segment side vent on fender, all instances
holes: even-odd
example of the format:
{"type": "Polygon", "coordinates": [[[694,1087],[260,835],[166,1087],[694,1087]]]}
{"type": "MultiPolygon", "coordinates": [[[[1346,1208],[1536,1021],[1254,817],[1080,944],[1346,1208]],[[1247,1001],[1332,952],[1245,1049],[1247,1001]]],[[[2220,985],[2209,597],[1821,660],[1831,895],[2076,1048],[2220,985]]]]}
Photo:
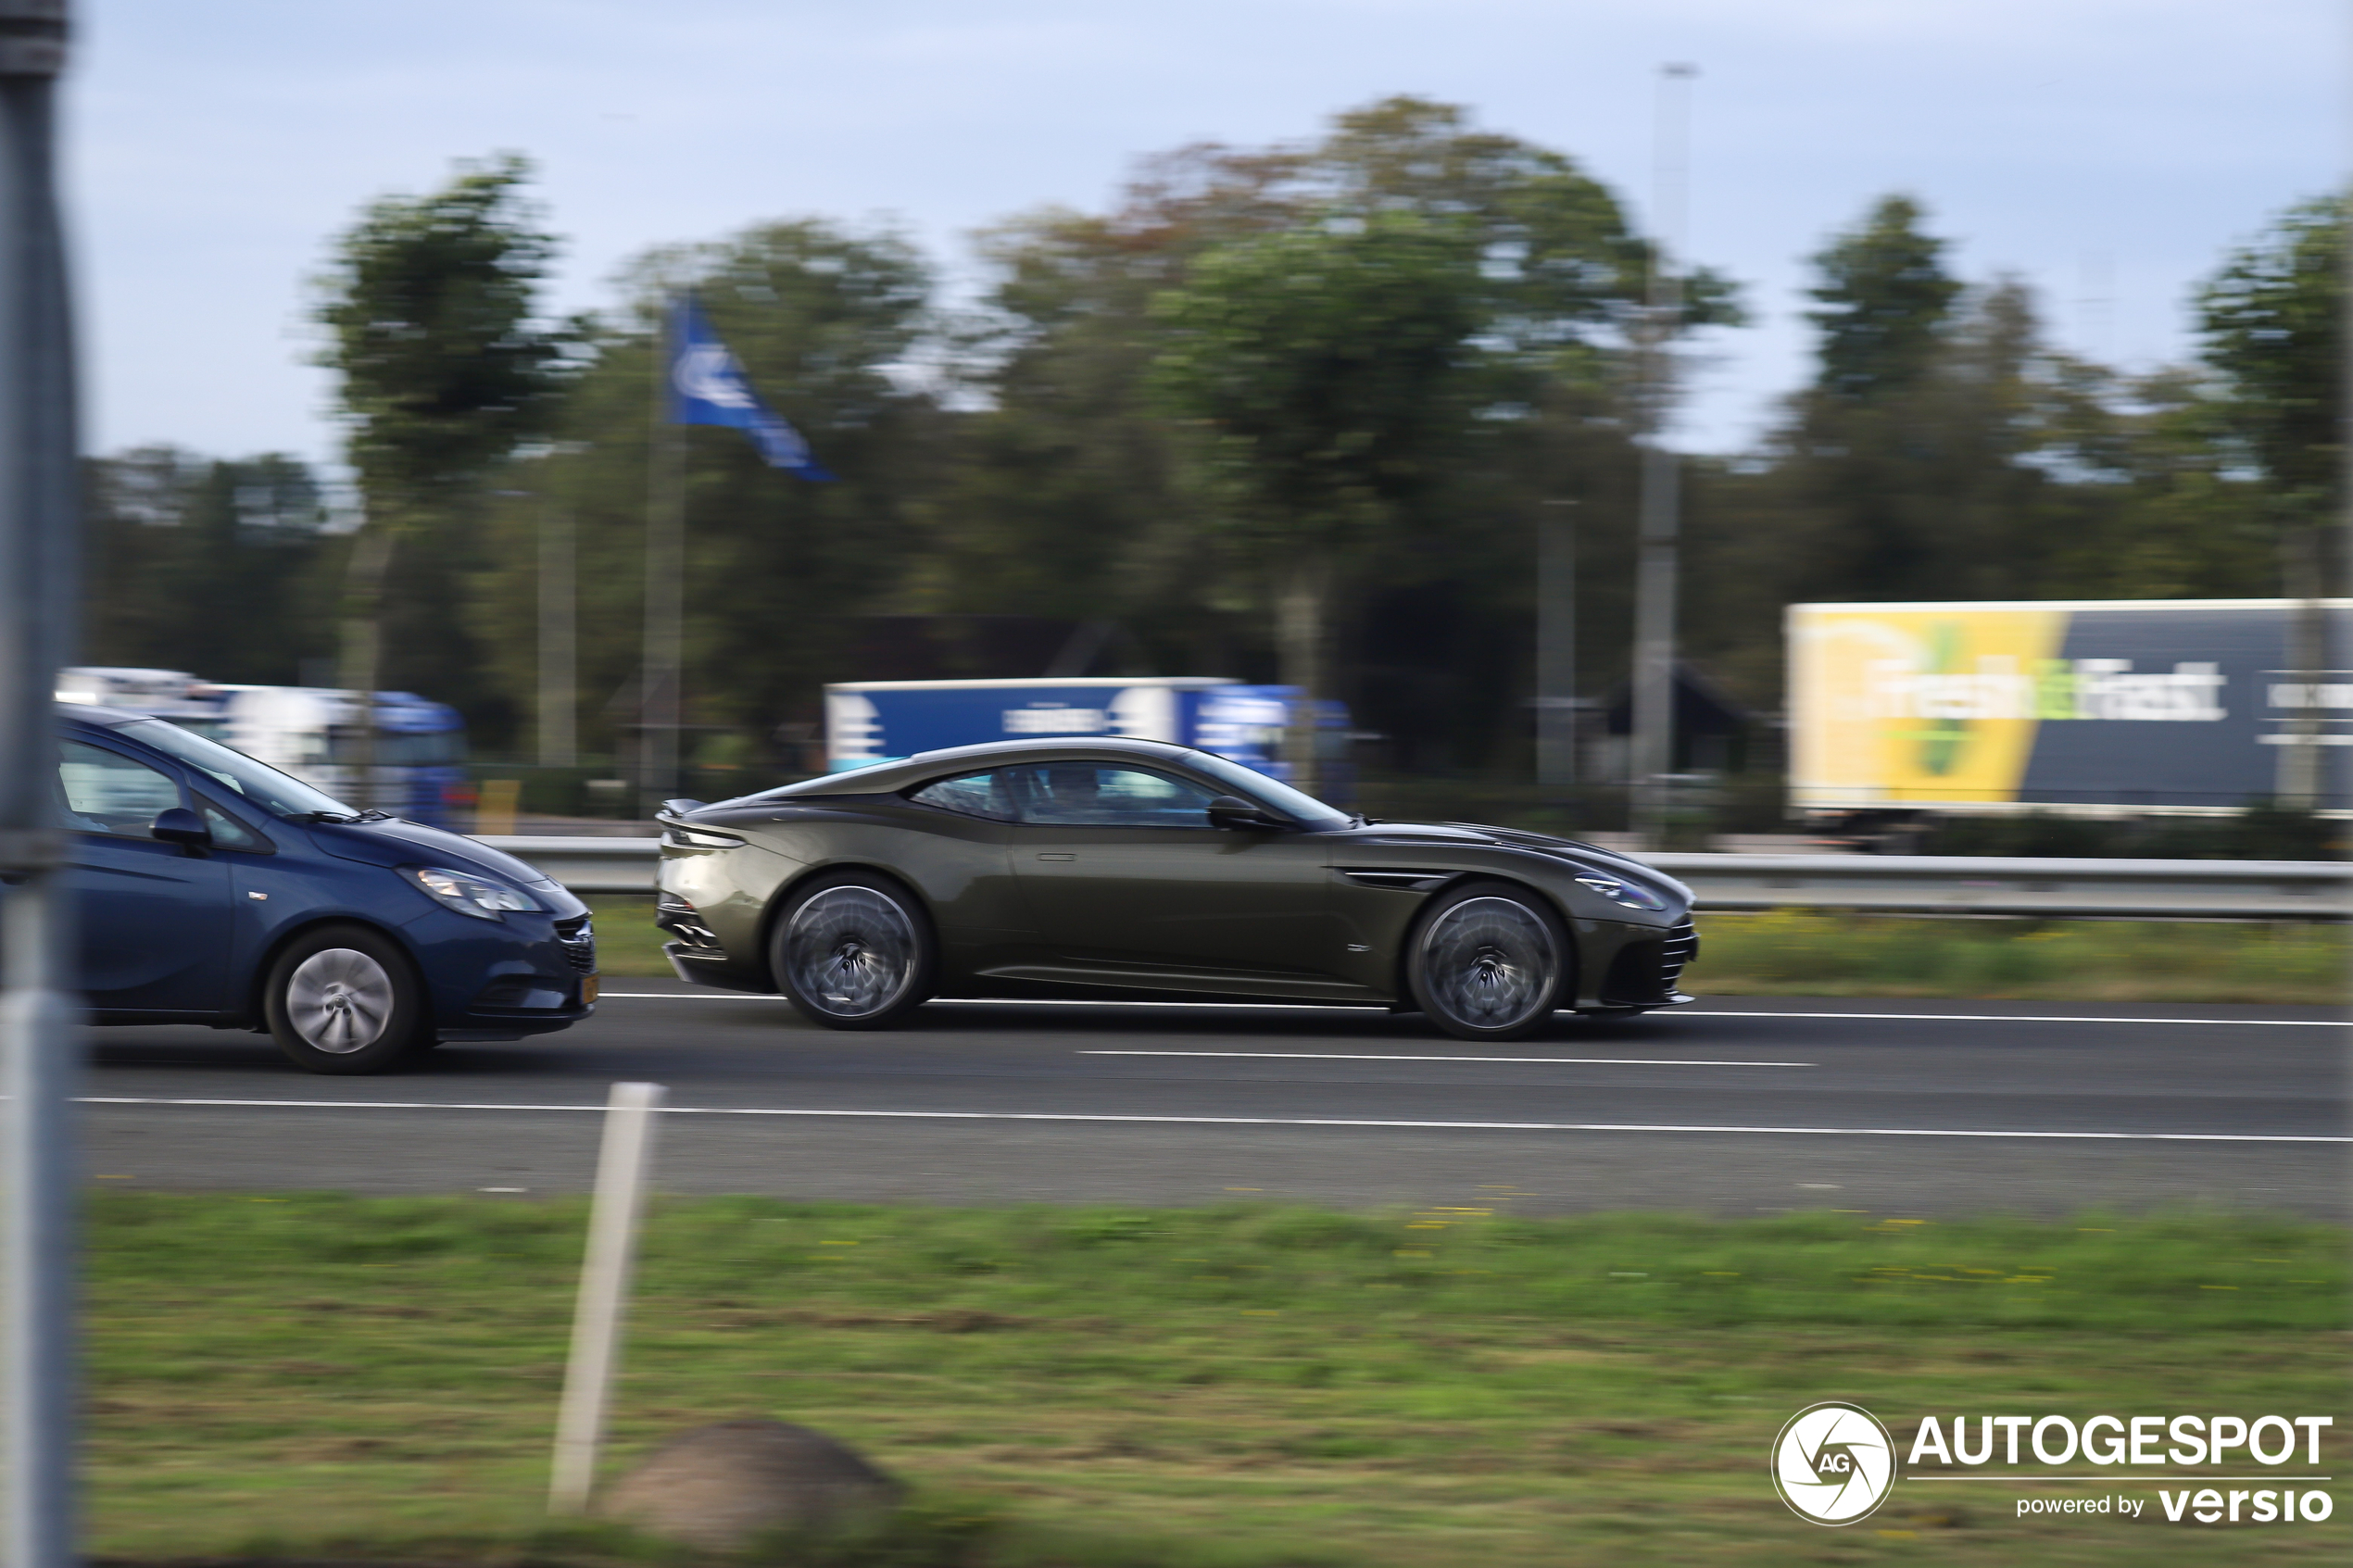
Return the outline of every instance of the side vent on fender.
{"type": "Polygon", "coordinates": [[[1417,892],[1429,891],[1451,878],[1453,872],[1403,869],[1379,868],[1338,868],[1341,876],[1359,885],[1417,892]]]}

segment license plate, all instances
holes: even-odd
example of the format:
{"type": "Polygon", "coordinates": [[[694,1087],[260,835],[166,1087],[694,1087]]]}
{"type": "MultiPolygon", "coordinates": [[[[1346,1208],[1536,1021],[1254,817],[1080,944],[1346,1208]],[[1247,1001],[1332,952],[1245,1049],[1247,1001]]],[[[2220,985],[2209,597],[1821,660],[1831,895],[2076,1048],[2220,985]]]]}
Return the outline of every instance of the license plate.
{"type": "Polygon", "coordinates": [[[598,999],[600,976],[591,974],[582,982],[582,1000],[584,1005],[592,1004],[598,999]]]}

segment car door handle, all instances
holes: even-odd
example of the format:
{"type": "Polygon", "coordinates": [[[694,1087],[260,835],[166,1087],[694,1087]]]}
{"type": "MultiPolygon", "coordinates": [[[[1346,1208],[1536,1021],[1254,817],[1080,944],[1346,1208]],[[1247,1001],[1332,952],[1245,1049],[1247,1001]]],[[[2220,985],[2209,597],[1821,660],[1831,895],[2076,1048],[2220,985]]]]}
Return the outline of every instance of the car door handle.
{"type": "Polygon", "coordinates": [[[1042,861],[1068,862],[1076,860],[1076,855],[1071,853],[1041,852],[1036,858],[1042,861]]]}

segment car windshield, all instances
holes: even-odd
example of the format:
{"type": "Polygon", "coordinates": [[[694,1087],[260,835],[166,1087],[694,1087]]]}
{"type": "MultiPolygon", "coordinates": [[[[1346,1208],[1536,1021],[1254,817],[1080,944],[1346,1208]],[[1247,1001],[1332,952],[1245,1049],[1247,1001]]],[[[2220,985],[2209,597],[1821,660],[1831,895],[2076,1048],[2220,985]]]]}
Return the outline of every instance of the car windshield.
{"type": "Polygon", "coordinates": [[[305,783],[233,749],[160,720],[147,719],[122,725],[120,732],[196,769],[264,810],[282,818],[296,818],[315,814],[335,817],[356,817],[357,810],[305,783]]]}
{"type": "Polygon", "coordinates": [[[1352,826],[1356,819],[1271,776],[1214,754],[1194,751],[1186,759],[1189,765],[1239,794],[1267,806],[1308,828],[1326,830],[1352,826]]]}

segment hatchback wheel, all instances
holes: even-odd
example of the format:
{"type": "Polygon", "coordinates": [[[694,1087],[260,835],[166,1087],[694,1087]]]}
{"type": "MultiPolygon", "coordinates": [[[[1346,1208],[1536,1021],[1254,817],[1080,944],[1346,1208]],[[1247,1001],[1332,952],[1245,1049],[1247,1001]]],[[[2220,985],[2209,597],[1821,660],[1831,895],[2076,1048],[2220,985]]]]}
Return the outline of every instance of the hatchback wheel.
{"type": "Polygon", "coordinates": [[[406,955],[393,940],[367,928],[337,925],[305,934],[278,957],[266,984],[263,1010],[271,1034],[291,1060],[313,1073],[351,1075],[384,1072],[411,1058],[431,1042],[431,1027],[422,989],[406,955]]]}
{"type": "Polygon", "coordinates": [[[1546,1024],[1558,1006],[1569,968],[1567,935],[1558,918],[1532,894],[1502,884],[1469,884],[1440,897],[1418,926],[1408,951],[1407,981],[1414,1001],[1444,1033],[1466,1040],[1505,1040],[1522,1037],[1546,1024]]]}
{"type": "Polygon", "coordinates": [[[770,953],[772,972],[782,992],[804,1015],[826,1027],[848,1030],[887,1028],[929,998],[936,964],[936,947],[926,916],[911,893],[883,878],[860,872],[824,876],[797,892],[775,925],[770,953]]]}

